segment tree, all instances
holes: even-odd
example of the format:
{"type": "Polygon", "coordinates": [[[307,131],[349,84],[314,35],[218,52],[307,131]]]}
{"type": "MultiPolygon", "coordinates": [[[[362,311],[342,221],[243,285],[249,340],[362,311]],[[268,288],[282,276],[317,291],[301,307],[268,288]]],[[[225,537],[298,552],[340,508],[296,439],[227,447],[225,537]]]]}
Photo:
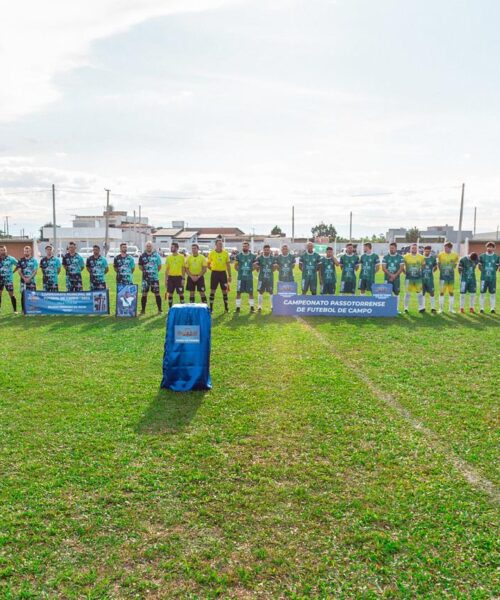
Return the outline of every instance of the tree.
{"type": "Polygon", "coordinates": [[[334,226],[331,224],[328,225],[323,222],[313,227],[311,230],[313,237],[328,237],[330,242],[335,240],[337,236],[337,232],[334,226]]]}
{"type": "MultiPolygon", "coordinates": [[[[46,227],[53,227],[52,221],[48,223],[45,223],[39,230],[39,241],[48,241],[48,239],[43,238],[43,228],[46,227]]],[[[61,226],[57,225],[56,228],[60,227],[61,226]]]]}
{"type": "Polygon", "coordinates": [[[406,232],[405,237],[406,242],[417,242],[419,239],[421,234],[420,233],[419,229],[415,226],[410,229],[406,232]]]}
{"type": "Polygon", "coordinates": [[[371,240],[371,242],[376,243],[384,243],[387,241],[385,235],[382,233],[378,234],[373,234],[371,240]]]}
{"type": "Polygon", "coordinates": [[[283,233],[281,228],[277,225],[276,225],[272,228],[271,233],[271,235],[280,235],[283,233]]]}

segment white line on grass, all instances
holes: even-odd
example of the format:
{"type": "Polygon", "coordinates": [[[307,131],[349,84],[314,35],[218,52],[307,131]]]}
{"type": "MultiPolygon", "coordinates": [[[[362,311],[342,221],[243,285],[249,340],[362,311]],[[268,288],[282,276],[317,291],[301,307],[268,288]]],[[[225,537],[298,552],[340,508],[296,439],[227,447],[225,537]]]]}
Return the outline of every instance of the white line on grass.
{"type": "Polygon", "coordinates": [[[433,431],[427,427],[398,402],[395,397],[379,389],[374,382],[343,354],[342,356],[336,353],[327,337],[317,330],[301,317],[296,319],[307,328],[329,351],[335,357],[341,359],[370,390],[375,397],[384,403],[397,413],[416,430],[423,434],[427,439],[431,448],[440,453],[449,461],[471,486],[486,494],[496,502],[499,502],[499,493],[495,484],[483,476],[463,459],[456,455],[452,449],[433,431]]]}

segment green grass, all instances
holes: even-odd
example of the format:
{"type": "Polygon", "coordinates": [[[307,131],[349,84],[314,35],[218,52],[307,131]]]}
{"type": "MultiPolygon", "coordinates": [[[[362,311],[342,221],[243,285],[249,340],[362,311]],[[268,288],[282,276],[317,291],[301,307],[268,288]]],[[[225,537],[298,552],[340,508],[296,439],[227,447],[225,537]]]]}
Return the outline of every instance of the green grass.
{"type": "Polygon", "coordinates": [[[498,595],[498,507],[492,497],[467,482],[449,458],[455,454],[490,481],[497,482],[499,317],[495,316],[437,316],[413,314],[389,320],[311,318],[306,323],[322,335],[320,341],[302,321],[263,315],[222,315],[219,296],[213,325],[212,391],[182,395],[159,390],[165,321],[156,315],[150,298],[147,316],[136,319],[11,316],[5,297],[0,318],[3,346],[0,382],[0,594],[2,598],[308,597],[323,598],[491,598],[498,595]],[[373,390],[388,393],[442,440],[438,449],[373,390]]]}

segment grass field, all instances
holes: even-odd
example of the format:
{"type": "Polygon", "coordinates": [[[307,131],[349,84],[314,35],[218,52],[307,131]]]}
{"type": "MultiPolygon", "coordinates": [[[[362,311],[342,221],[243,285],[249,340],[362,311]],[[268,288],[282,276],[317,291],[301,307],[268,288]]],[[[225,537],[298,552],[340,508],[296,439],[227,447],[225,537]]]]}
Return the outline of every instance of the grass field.
{"type": "Polygon", "coordinates": [[[419,315],[414,304],[411,315],[383,320],[310,318],[305,320],[272,317],[266,309],[262,315],[222,315],[220,296],[213,319],[212,392],[181,395],[159,390],[165,323],[149,299],[147,316],[136,319],[13,316],[5,296],[0,317],[3,353],[0,374],[0,597],[5,598],[209,598],[213,597],[356,598],[492,598],[498,596],[498,401],[500,322],[498,315],[419,315]]]}

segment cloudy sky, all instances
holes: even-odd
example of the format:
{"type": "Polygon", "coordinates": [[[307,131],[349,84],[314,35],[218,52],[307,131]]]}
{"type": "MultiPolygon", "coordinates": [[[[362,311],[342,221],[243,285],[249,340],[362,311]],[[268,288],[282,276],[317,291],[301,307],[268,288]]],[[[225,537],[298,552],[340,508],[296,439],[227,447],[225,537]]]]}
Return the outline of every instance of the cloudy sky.
{"type": "Polygon", "coordinates": [[[296,234],[307,234],[319,220],[332,222],[341,233],[347,233],[349,210],[354,213],[354,234],[382,233],[390,226],[457,224],[461,182],[466,182],[465,228],[472,228],[473,208],[478,206],[478,232],[495,230],[500,219],[500,35],[500,3],[496,0],[174,0],[18,0],[3,7],[0,30],[0,228],[9,214],[12,233],[32,232],[51,219],[50,184],[56,184],[59,222],[68,225],[73,214],[91,214],[103,210],[107,186],[115,208],[141,209],[154,225],[165,225],[182,218],[191,225],[236,225],[247,231],[266,232],[276,223],[289,233],[292,205],[296,205],[296,234]]]}

